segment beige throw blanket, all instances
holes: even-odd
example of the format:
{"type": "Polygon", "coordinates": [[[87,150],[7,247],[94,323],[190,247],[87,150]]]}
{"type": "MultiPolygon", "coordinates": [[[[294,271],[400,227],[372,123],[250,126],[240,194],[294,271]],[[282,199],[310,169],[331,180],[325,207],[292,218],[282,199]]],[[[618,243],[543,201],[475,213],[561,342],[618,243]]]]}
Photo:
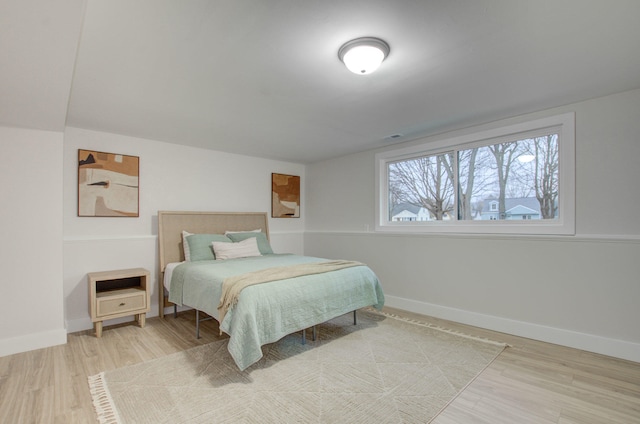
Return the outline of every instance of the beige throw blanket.
{"type": "Polygon", "coordinates": [[[248,286],[307,275],[323,273],[350,267],[365,265],[359,262],[340,260],[334,261],[330,261],[269,268],[226,278],[223,282],[220,302],[218,307],[219,315],[219,322],[222,323],[226,314],[230,308],[234,306],[237,302],[241,291],[248,286]]]}

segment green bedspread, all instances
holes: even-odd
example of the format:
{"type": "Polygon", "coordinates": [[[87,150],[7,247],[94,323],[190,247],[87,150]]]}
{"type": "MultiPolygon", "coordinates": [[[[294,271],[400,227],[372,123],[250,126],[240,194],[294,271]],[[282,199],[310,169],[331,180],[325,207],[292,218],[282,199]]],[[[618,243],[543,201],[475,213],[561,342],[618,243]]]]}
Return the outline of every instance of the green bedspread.
{"type": "MultiPolygon", "coordinates": [[[[365,266],[355,266],[325,273],[304,276],[246,287],[240,295],[237,305],[230,309],[220,324],[220,329],[230,335],[228,350],[239,368],[243,370],[262,357],[262,345],[274,342],[287,335],[363,307],[372,306],[381,309],[384,303],[384,294],[376,276],[370,268],[365,266]]],[[[218,319],[217,307],[220,301],[222,283],[225,278],[268,268],[327,261],[325,259],[284,254],[219,261],[208,261],[188,262],[176,267],[172,277],[169,300],[179,305],[185,305],[202,311],[218,319]]]]}

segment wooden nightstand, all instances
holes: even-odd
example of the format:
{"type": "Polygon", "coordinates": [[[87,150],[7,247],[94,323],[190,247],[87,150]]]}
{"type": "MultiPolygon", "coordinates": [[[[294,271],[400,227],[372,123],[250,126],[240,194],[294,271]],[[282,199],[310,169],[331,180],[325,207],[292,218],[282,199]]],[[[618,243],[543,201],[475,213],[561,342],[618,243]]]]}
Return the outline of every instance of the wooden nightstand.
{"type": "Polygon", "coordinates": [[[89,289],[89,301],[91,318],[95,328],[96,337],[102,337],[103,320],[135,315],[140,328],[145,326],[146,313],[150,311],[150,274],[148,270],[141,268],[88,273],[89,289]]]}

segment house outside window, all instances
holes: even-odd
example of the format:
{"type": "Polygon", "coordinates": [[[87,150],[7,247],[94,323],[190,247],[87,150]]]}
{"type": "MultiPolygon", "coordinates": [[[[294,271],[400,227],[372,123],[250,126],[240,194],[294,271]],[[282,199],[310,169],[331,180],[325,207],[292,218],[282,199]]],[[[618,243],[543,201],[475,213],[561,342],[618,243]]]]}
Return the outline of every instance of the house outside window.
{"type": "Polygon", "coordinates": [[[378,201],[376,231],[429,232],[512,233],[533,234],[574,234],[575,143],[573,114],[566,114],[520,124],[479,132],[467,136],[387,151],[376,155],[376,178],[378,201]]]}

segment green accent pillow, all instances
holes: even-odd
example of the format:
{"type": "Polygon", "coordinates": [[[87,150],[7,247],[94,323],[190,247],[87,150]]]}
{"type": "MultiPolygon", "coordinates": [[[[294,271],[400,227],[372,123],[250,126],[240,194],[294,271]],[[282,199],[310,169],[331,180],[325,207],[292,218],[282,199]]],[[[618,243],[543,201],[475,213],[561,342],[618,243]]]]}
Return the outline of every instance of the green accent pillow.
{"type": "Polygon", "coordinates": [[[214,260],[215,256],[212,247],[212,242],[232,242],[232,240],[226,236],[221,234],[193,234],[186,237],[187,242],[189,246],[190,256],[190,261],[214,260]]]}
{"type": "Polygon", "coordinates": [[[262,255],[274,253],[267,238],[265,233],[259,232],[234,232],[232,233],[227,233],[227,237],[231,239],[233,242],[237,242],[245,240],[253,237],[257,238],[258,249],[262,255]]]}

